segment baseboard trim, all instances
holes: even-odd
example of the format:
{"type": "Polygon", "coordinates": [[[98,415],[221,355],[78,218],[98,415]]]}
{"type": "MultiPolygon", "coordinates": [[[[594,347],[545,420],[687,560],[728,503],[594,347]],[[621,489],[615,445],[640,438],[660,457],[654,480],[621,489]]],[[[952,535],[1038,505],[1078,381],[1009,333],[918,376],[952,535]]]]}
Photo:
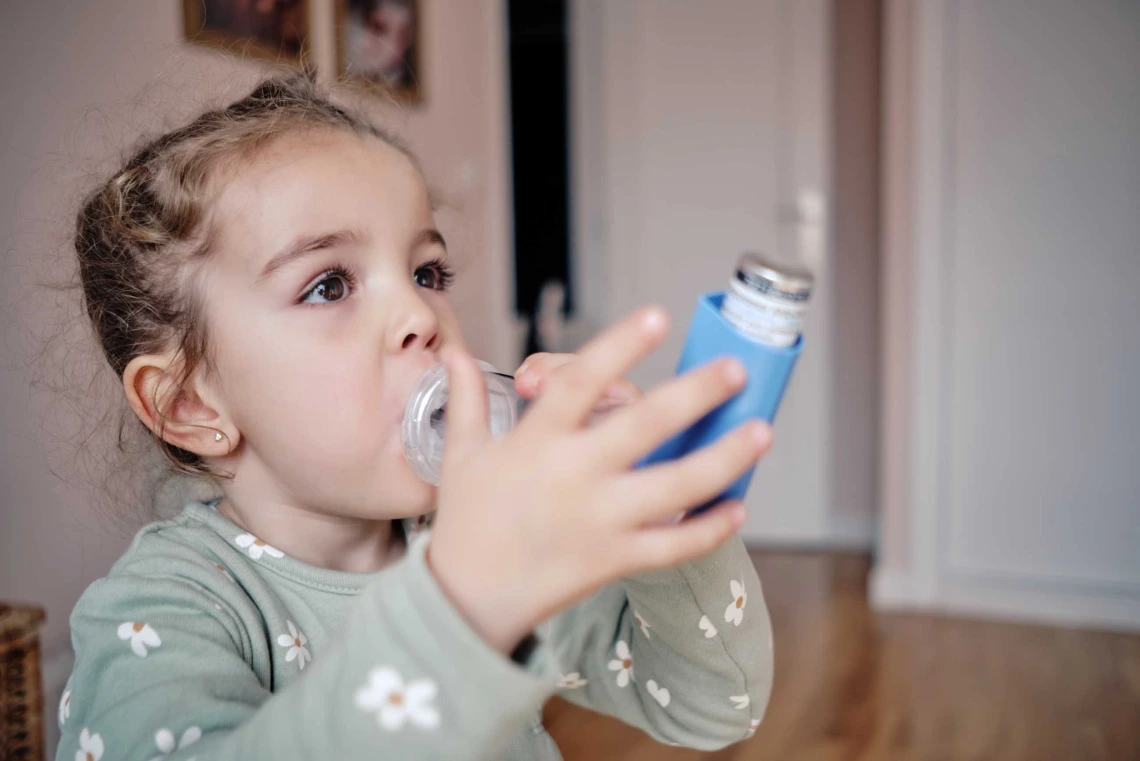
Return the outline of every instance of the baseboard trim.
{"type": "Polygon", "coordinates": [[[869,579],[869,596],[872,607],[879,611],[915,611],[1079,628],[1140,633],[1140,595],[1112,590],[1061,590],[959,581],[940,581],[933,584],[924,584],[912,574],[891,569],[874,568],[869,579]]]}

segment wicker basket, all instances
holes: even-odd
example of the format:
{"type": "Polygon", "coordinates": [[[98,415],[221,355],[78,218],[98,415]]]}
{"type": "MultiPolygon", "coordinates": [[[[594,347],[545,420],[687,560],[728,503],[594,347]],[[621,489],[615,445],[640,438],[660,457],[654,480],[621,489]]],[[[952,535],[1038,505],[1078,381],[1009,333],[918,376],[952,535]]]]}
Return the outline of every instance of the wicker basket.
{"type": "Polygon", "coordinates": [[[44,735],[38,628],[44,619],[43,609],[16,606],[0,603],[0,761],[44,761],[44,735]]]}

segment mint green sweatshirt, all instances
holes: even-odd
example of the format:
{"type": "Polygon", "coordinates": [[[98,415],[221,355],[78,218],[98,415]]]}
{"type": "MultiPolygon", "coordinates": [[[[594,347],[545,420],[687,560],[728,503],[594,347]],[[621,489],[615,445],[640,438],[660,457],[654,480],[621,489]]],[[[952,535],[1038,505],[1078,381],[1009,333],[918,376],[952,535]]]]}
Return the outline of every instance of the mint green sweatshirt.
{"type": "Polygon", "coordinates": [[[614,583],[540,627],[537,646],[520,663],[490,648],[468,625],[441,590],[425,563],[426,531],[412,536],[406,556],[385,570],[370,575],[339,572],[306,565],[259,541],[217,512],[211,503],[191,502],[177,519],[146,526],[106,577],[89,586],[70,617],[76,662],[59,708],[62,737],[57,759],[71,761],[179,759],[260,761],[291,759],[385,760],[560,759],[560,753],[541,725],[541,705],[553,693],[641,728],[662,742],[713,750],[751,735],[764,712],[772,682],[771,629],[758,578],[739,538],[701,560],[614,583]]]}

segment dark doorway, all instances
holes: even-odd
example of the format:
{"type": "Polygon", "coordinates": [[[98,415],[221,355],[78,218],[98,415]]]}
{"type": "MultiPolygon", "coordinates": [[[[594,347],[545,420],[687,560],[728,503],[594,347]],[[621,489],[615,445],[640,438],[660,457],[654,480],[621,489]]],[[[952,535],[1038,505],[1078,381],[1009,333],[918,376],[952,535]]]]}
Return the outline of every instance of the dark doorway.
{"type": "Polygon", "coordinates": [[[526,355],[542,349],[535,318],[544,284],[559,280],[565,288],[564,315],[572,314],[573,294],[569,274],[569,225],[568,84],[567,80],[568,36],[565,0],[508,0],[509,67],[513,188],[515,311],[529,320],[526,355]]]}

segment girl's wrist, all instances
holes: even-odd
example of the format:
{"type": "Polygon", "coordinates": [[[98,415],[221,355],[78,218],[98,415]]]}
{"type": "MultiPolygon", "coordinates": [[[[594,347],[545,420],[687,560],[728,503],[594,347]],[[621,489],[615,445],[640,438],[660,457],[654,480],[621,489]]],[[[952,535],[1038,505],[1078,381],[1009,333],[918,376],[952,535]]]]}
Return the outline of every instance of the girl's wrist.
{"type": "Polygon", "coordinates": [[[469,573],[454,572],[449,562],[440,563],[439,558],[433,557],[432,542],[430,538],[425,553],[425,562],[443,592],[463,618],[488,645],[504,655],[513,656],[515,652],[533,632],[533,625],[526,622],[526,616],[512,613],[513,606],[506,605],[495,592],[500,590],[469,573]]]}

